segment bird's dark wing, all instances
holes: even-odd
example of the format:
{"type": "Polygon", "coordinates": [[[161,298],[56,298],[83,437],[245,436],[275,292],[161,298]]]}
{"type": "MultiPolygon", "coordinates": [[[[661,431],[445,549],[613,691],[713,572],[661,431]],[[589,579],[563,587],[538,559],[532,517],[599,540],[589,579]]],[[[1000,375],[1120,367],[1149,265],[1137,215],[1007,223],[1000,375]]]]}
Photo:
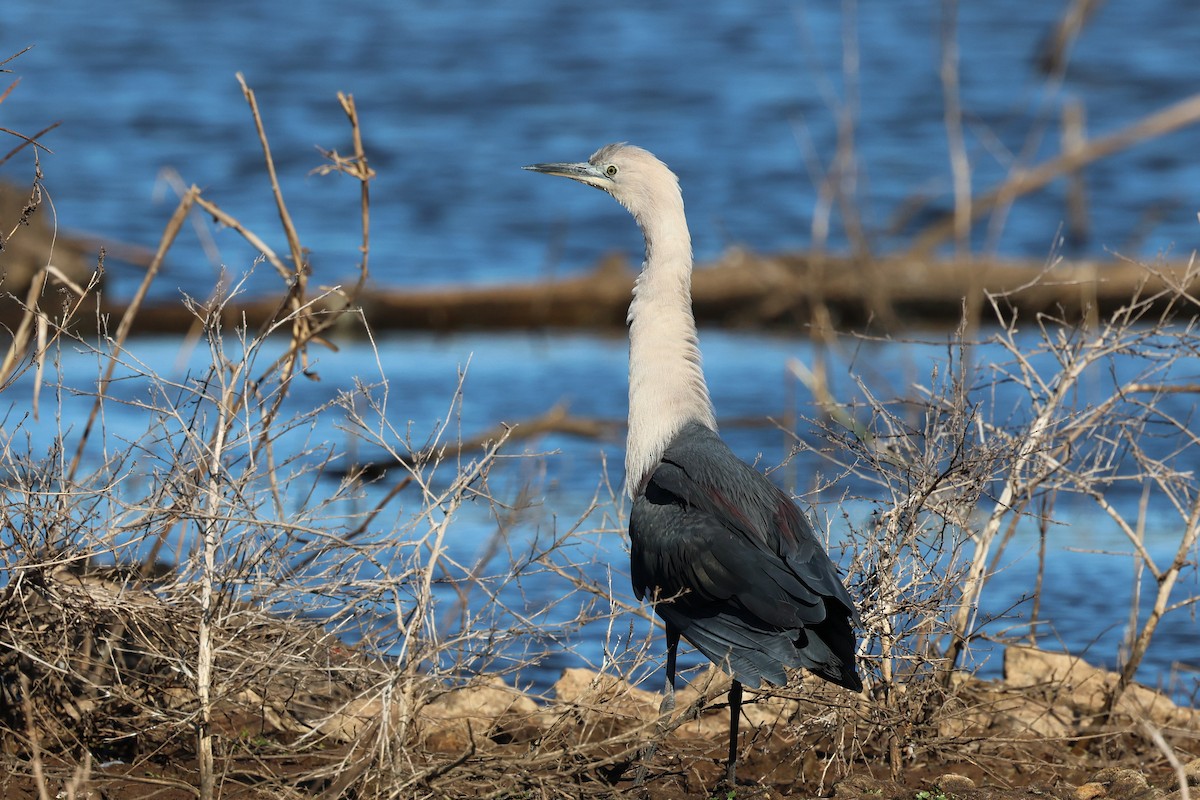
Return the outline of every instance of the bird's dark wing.
{"type": "Polygon", "coordinates": [[[756,687],[759,678],[780,683],[786,666],[805,666],[828,679],[855,689],[861,685],[854,671],[853,604],[814,531],[789,497],[741,460],[709,428],[692,423],[675,438],[634,503],[630,523],[633,587],[639,598],[657,595],[659,614],[711,660],[727,668],[742,682],[756,687]]]}

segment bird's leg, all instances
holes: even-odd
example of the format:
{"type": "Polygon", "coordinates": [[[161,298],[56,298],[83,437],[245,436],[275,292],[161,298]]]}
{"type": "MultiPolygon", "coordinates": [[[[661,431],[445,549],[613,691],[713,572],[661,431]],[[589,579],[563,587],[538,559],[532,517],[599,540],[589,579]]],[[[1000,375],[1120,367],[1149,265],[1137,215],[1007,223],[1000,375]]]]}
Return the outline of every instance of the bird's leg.
{"type": "Polygon", "coordinates": [[[729,747],[727,767],[725,781],[727,788],[732,790],[736,784],[736,772],[738,749],[738,736],[743,690],[743,686],[741,682],[733,680],[728,695],[730,711],[729,740],[729,747]]]}
{"type": "Polygon", "coordinates": [[[666,665],[665,663],[666,678],[664,692],[664,698],[660,705],[660,715],[668,714],[675,709],[675,690],[676,656],[680,633],[669,625],[666,630],[667,648],[666,665]]]}
{"type": "Polygon", "coordinates": [[[670,730],[668,716],[675,708],[675,688],[676,656],[680,634],[678,630],[668,624],[666,628],[667,652],[665,668],[666,676],[664,696],[659,709],[660,716],[656,728],[656,735],[642,750],[639,756],[641,762],[635,774],[634,785],[639,787],[643,784],[647,774],[649,761],[654,757],[659,739],[665,736],[670,730]]]}

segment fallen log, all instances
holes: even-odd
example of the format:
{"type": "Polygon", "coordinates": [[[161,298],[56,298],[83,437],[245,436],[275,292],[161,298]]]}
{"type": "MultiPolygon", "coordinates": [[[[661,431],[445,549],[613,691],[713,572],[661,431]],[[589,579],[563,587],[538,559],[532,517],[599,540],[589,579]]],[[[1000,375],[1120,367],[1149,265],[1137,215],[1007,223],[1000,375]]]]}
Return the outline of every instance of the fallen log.
{"type": "MultiPolygon", "coordinates": [[[[1104,316],[1130,304],[1135,297],[1162,295],[1147,306],[1164,309],[1180,290],[1200,290],[1200,273],[1185,264],[1141,264],[1128,261],[1060,261],[1049,267],[1033,261],[995,259],[941,260],[915,256],[892,256],[865,263],[846,256],[816,256],[805,253],[761,255],[734,249],[715,262],[698,266],[693,278],[693,307],[699,324],[710,326],[804,330],[818,308],[825,310],[836,327],[849,330],[901,326],[953,326],[961,320],[964,307],[988,307],[980,301],[990,294],[1024,320],[1043,313],[1073,321],[1090,314],[1104,316]]],[[[562,329],[614,330],[623,328],[634,280],[633,266],[620,256],[610,256],[588,273],[564,280],[496,286],[463,286],[424,290],[377,288],[365,290],[360,302],[361,312],[374,331],[414,331],[562,329]]],[[[132,331],[139,333],[182,333],[195,328],[197,318],[179,302],[147,304],[138,312],[132,331]]],[[[231,301],[223,307],[224,325],[257,327],[284,311],[278,297],[231,301]]],[[[126,307],[109,300],[102,309],[113,326],[126,307]]],[[[329,314],[341,311],[335,296],[316,305],[329,314]]],[[[987,324],[991,312],[985,311],[980,322],[987,324]]]]}

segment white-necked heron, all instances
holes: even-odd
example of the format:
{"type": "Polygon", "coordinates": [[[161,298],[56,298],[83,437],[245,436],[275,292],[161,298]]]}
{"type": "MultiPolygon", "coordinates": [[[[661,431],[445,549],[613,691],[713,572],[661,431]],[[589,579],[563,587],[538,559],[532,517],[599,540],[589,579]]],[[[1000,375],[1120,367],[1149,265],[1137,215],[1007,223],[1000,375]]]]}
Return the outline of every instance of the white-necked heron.
{"type": "Polygon", "coordinates": [[[630,330],[628,434],[626,452],[626,487],[633,501],[629,524],[633,589],[640,600],[650,597],[665,626],[667,644],[665,713],[674,707],[676,652],[680,635],[732,676],[727,785],[735,785],[737,739],[743,686],[786,685],[786,668],[804,667],[827,680],[857,692],[863,687],[855,668],[855,605],[807,518],[789,496],[736,456],[718,436],[714,411],[705,382],[691,302],[692,250],[678,178],[649,151],[624,144],[610,144],[597,151],[587,162],[534,164],[524,169],[566,177],[606,191],[632,214],[644,234],[646,254],[627,317],[630,330]]]}

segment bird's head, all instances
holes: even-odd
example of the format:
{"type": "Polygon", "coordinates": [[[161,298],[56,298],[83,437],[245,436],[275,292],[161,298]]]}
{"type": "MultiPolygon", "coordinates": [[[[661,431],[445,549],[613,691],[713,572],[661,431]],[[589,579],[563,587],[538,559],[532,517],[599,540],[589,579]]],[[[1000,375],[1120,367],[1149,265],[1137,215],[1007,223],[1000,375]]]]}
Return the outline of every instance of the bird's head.
{"type": "Polygon", "coordinates": [[[650,221],[663,214],[676,209],[682,214],[682,200],[677,177],[666,165],[649,152],[641,148],[623,143],[612,143],[596,151],[586,163],[547,163],[525,166],[524,169],[568,178],[603,190],[611,195],[633,215],[644,228],[650,221]]]}

